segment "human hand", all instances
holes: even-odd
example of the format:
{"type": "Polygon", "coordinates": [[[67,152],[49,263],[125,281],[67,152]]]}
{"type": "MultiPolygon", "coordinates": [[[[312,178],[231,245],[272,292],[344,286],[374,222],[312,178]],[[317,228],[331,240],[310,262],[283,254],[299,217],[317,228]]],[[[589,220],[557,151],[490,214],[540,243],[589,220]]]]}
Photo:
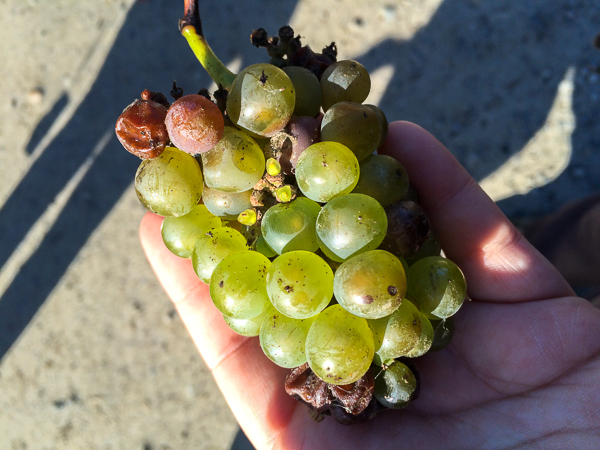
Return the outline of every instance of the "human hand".
{"type": "Polygon", "coordinates": [[[464,271],[472,301],[464,304],[455,317],[456,332],[452,342],[446,349],[415,360],[421,379],[421,396],[405,409],[384,411],[371,422],[345,426],[328,419],[320,423],[313,422],[305,406],[286,394],[283,381],[289,370],[278,367],[263,354],[257,338],[246,338],[231,331],[210,299],[208,289],[196,276],[189,261],[174,256],[163,245],[160,234],[161,217],[148,213],[141,222],[140,235],[144,250],[161,283],[172,300],[240,425],[256,448],[316,449],[353,448],[538,448],[600,448],[600,311],[575,295],[555,268],[528,243],[447,150],[425,130],[406,122],[391,123],[387,140],[380,152],[396,157],[405,167],[420,196],[420,201],[440,239],[446,255],[464,271]]]}

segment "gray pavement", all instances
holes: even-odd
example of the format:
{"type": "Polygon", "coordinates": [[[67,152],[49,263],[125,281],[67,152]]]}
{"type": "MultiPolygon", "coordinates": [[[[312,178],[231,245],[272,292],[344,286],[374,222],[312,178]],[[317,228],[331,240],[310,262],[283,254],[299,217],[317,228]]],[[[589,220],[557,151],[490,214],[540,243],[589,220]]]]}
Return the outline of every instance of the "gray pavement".
{"type": "MultiPolygon", "coordinates": [[[[189,449],[239,449],[238,426],[168,299],[156,281],[138,243],[137,226],[144,212],[133,191],[132,180],[139,161],[121,148],[112,130],[119,112],[146,88],[168,92],[173,78],[189,93],[211,84],[176,29],[183,2],[96,0],[0,0],[0,255],[0,449],[189,449]]],[[[572,200],[600,191],[600,52],[591,43],[600,30],[600,3],[588,1],[371,0],[367,1],[339,0],[201,1],[205,33],[214,50],[235,70],[266,59],[266,53],[251,46],[248,37],[253,28],[263,27],[273,33],[288,22],[317,50],[335,40],[342,58],[359,59],[374,76],[370,102],[379,103],[390,119],[412,120],[435,133],[510,216],[538,217],[572,200]]]]}

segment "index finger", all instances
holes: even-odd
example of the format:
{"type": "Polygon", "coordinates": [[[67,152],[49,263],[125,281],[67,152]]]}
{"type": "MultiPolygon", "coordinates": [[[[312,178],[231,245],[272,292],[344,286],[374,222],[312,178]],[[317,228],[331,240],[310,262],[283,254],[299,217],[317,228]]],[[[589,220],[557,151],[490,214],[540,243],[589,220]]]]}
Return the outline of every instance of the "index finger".
{"type": "Polygon", "coordinates": [[[388,136],[380,152],[396,158],[407,170],[411,182],[417,190],[421,204],[427,213],[433,227],[439,235],[445,254],[461,268],[466,276],[469,294],[474,300],[497,302],[519,302],[574,295],[569,285],[554,267],[525,239],[475,181],[444,146],[425,130],[410,122],[395,122],[390,124],[388,136]]]}

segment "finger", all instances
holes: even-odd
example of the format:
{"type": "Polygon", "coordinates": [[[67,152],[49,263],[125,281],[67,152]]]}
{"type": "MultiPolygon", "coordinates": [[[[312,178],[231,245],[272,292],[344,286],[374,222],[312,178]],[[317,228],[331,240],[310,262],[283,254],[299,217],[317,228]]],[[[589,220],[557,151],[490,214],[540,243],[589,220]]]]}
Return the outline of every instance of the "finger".
{"type": "Polygon", "coordinates": [[[258,448],[269,442],[284,429],[298,403],[284,392],[284,379],[288,371],[275,365],[264,355],[256,338],[248,338],[237,334],[230,329],[210,299],[208,288],[194,273],[190,261],[173,255],[163,244],[160,233],[162,217],[147,213],[140,226],[140,236],[143,248],[151,265],[164,289],[173,301],[184,323],[235,416],[247,435],[258,448]]]}
{"type": "Polygon", "coordinates": [[[466,277],[470,296],[479,301],[499,301],[518,302],[573,295],[573,291],[558,272],[519,232],[445,147],[430,134],[416,125],[408,122],[397,122],[390,124],[388,136],[380,152],[395,157],[406,169],[412,184],[416,187],[421,203],[440,238],[445,254],[462,269],[466,277]]]}

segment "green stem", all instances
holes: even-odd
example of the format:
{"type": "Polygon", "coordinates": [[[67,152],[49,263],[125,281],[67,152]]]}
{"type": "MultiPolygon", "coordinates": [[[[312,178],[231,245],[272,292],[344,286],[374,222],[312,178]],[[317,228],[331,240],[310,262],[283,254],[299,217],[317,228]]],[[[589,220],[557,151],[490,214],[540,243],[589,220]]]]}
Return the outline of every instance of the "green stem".
{"type": "Polygon", "coordinates": [[[184,16],[179,22],[179,26],[181,33],[186,39],[197,58],[209,75],[217,85],[221,85],[226,89],[231,85],[237,75],[232,73],[219,59],[211,49],[203,35],[198,6],[198,0],[184,0],[184,6],[185,12],[184,16]]]}

